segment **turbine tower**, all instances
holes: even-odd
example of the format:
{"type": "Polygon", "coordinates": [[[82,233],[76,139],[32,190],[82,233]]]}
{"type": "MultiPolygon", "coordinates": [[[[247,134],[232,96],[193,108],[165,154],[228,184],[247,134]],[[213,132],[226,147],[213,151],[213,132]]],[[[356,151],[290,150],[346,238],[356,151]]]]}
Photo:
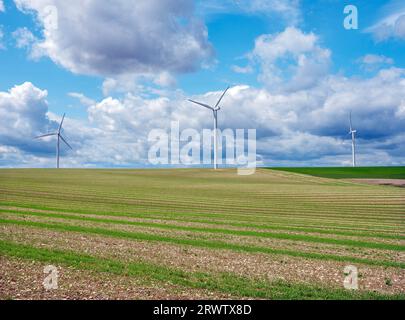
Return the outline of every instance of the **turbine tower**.
{"type": "Polygon", "coordinates": [[[214,118],[214,169],[216,170],[218,167],[218,161],[217,157],[218,151],[218,116],[218,112],[221,108],[219,106],[223,98],[230,87],[228,86],[221,96],[213,108],[212,106],[203,103],[192,100],[189,99],[190,102],[197,104],[208,109],[212,110],[214,118]]]}
{"type": "Polygon", "coordinates": [[[354,130],[352,125],[351,112],[350,113],[349,119],[350,127],[349,135],[351,135],[352,139],[352,166],[355,167],[356,167],[356,139],[355,141],[356,137],[357,130],[354,130]]]}
{"type": "Polygon", "coordinates": [[[53,133],[50,133],[36,137],[34,138],[37,139],[50,136],[57,136],[57,150],[56,157],[57,167],[59,170],[59,166],[60,148],[60,140],[62,140],[71,150],[72,148],[64,138],[61,134],[62,126],[64,121],[65,115],[64,113],[57,132],[53,133]]]}

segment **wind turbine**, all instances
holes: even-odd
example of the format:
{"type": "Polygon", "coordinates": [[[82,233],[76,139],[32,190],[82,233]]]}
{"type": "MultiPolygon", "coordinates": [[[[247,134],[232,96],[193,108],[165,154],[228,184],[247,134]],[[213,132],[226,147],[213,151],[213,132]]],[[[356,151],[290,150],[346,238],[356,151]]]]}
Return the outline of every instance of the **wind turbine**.
{"type": "Polygon", "coordinates": [[[57,167],[59,170],[59,166],[60,148],[60,140],[62,140],[71,150],[72,148],[64,138],[61,134],[62,126],[64,121],[65,115],[64,113],[57,132],[53,133],[50,133],[43,135],[35,137],[35,139],[37,139],[50,136],[57,136],[57,167]]]}
{"type": "Polygon", "coordinates": [[[219,106],[223,98],[230,87],[228,86],[221,96],[217,102],[213,107],[209,105],[189,99],[190,102],[197,104],[208,109],[212,110],[214,118],[214,169],[216,170],[218,167],[217,155],[218,151],[218,145],[217,147],[218,139],[217,135],[218,133],[218,117],[217,119],[218,112],[221,108],[219,106]]]}
{"type": "Polygon", "coordinates": [[[350,113],[349,120],[350,124],[350,128],[349,135],[351,135],[352,139],[352,166],[355,167],[356,167],[356,144],[355,142],[357,130],[354,130],[352,125],[351,112],[350,113]]]}

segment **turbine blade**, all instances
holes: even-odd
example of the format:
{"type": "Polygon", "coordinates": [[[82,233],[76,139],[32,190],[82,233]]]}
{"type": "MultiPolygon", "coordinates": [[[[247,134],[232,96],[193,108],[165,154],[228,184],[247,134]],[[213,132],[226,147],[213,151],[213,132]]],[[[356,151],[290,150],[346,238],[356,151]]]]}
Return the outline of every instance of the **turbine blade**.
{"type": "Polygon", "coordinates": [[[212,107],[206,104],[202,103],[189,99],[187,100],[191,102],[199,105],[209,109],[212,110],[214,110],[212,107]]]}
{"type": "Polygon", "coordinates": [[[351,115],[351,111],[349,117],[350,129],[351,133],[353,131],[352,128],[352,121],[351,117],[352,119],[351,115]]]}
{"type": "Polygon", "coordinates": [[[65,116],[65,112],[64,114],[61,121],[58,132],[60,133],[64,120],[65,116]]]}
{"type": "Polygon", "coordinates": [[[230,87],[228,86],[227,88],[223,93],[218,101],[215,106],[215,110],[217,108],[222,100],[226,93],[229,89],[230,87]]]}
{"type": "Polygon", "coordinates": [[[60,135],[59,136],[64,143],[71,149],[73,150],[73,149],[63,137],[64,136],[60,135]]]}
{"type": "Polygon", "coordinates": [[[46,134],[35,137],[34,139],[37,139],[49,136],[57,135],[57,133],[48,133],[50,134],[46,134]]]}

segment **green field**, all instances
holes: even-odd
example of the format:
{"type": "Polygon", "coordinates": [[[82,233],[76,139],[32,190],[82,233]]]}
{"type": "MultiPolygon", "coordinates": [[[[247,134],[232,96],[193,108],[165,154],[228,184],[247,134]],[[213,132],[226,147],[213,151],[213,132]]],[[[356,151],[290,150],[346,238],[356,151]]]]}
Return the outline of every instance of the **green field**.
{"type": "MultiPolygon", "coordinates": [[[[171,170],[16,170],[0,170],[0,259],[1,299],[32,298],[102,299],[219,298],[310,299],[405,299],[405,189],[388,186],[369,185],[321,177],[308,176],[280,170],[260,169],[253,176],[238,176],[235,170],[183,169],[171,170]],[[43,267],[49,264],[57,266],[60,274],[58,290],[46,291],[42,288],[43,267]],[[357,266],[359,274],[359,290],[343,289],[344,269],[347,265],[357,266]]],[[[343,178],[385,174],[384,178],[403,177],[403,168],[377,169],[358,168],[354,170],[323,169],[293,170],[298,173],[343,178]]]]}
{"type": "Polygon", "coordinates": [[[270,169],[274,170],[289,172],[312,175],[313,176],[337,179],[405,179],[405,166],[399,166],[397,167],[328,167],[302,167],[293,168],[289,167],[272,168],[270,169]]]}

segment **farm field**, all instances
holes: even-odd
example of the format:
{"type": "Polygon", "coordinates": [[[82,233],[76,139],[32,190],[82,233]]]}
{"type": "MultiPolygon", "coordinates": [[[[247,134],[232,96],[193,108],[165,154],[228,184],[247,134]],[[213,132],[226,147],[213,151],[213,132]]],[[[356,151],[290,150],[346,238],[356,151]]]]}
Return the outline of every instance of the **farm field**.
{"type": "MultiPolygon", "coordinates": [[[[6,169],[0,172],[0,299],[227,299],[231,298],[256,299],[405,299],[405,189],[391,186],[370,185],[269,169],[259,169],[253,176],[238,176],[235,170],[183,169],[171,170],[68,170],[6,169]],[[44,265],[57,265],[59,272],[58,290],[43,290],[44,265]],[[359,274],[359,290],[343,289],[344,269],[347,265],[357,266],[359,274]]],[[[402,175],[396,170],[393,175],[402,175]]]]}
{"type": "Polygon", "coordinates": [[[298,173],[327,178],[342,179],[405,179],[405,167],[397,166],[399,167],[355,167],[357,168],[349,167],[325,167],[285,168],[271,168],[274,170],[289,172],[298,173]]]}

